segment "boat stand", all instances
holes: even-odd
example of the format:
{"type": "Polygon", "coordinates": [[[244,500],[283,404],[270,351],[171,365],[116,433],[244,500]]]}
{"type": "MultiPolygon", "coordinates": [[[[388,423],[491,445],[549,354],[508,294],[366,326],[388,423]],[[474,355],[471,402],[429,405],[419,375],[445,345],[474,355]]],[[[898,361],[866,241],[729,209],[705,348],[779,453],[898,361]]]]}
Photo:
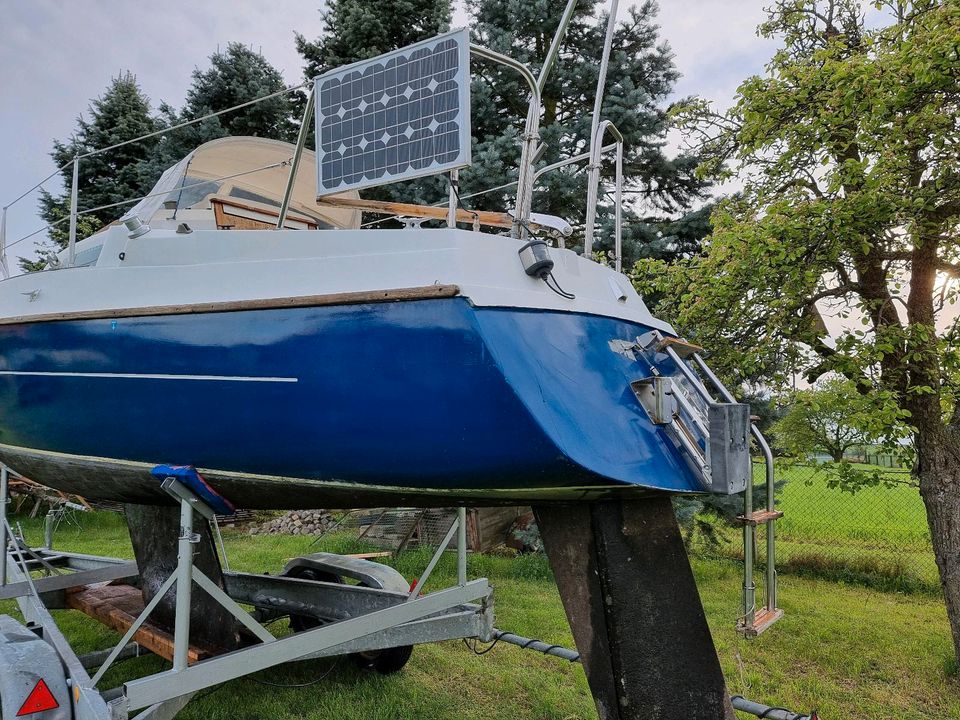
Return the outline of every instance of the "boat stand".
{"type": "Polygon", "coordinates": [[[211,507],[175,478],[166,478],[162,487],[180,503],[177,563],[135,616],[130,610],[132,588],[143,579],[136,562],[29,547],[14,533],[6,515],[8,469],[0,465],[0,528],[4,552],[0,552],[0,599],[16,599],[25,622],[0,615],[0,719],[7,720],[25,716],[45,720],[156,720],[173,718],[198,691],[294,660],[360,653],[375,656],[377,652],[423,643],[471,637],[487,642],[493,638],[492,591],[486,579],[467,581],[464,512],[460,514],[414,589],[392,568],[365,560],[322,553],[292,560],[281,576],[224,571],[216,583],[194,561],[201,535],[195,531],[196,512],[208,520],[214,518],[211,507]],[[75,653],[49,611],[79,607],[124,633],[114,648],[82,656],[75,653]],[[225,653],[198,644],[190,610],[195,603],[194,584],[239,626],[237,649],[225,653]],[[126,682],[119,688],[100,689],[105,674],[115,663],[150,652],[169,658],[173,668],[126,682]],[[433,569],[456,533],[460,535],[457,585],[421,595],[433,569]],[[170,592],[174,597],[173,634],[151,624],[152,615],[170,592]],[[261,624],[286,616],[298,618],[302,631],[278,638],[261,624]],[[352,577],[359,585],[339,583],[340,577],[352,577]],[[47,576],[33,577],[41,569],[47,576]],[[250,613],[240,603],[254,607],[250,613]]]}
{"type": "Polygon", "coordinates": [[[670,498],[653,497],[645,500],[614,500],[566,505],[545,505],[534,508],[539,528],[601,720],[734,720],[733,710],[670,498]]]}

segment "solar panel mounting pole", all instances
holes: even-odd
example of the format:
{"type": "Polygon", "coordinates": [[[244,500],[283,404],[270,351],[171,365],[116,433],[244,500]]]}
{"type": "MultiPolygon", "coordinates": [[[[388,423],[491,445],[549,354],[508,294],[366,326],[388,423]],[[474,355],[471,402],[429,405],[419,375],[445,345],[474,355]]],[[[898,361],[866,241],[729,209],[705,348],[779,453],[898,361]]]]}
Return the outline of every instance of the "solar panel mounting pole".
{"type": "Polygon", "coordinates": [[[523,138],[523,143],[519,171],[518,186],[513,228],[511,232],[512,236],[524,238],[528,233],[527,224],[530,216],[533,182],[533,163],[539,138],[539,124],[541,104],[541,95],[537,79],[525,65],[507,56],[479,45],[471,44],[470,49],[472,54],[498,63],[515,70],[523,76],[531,91],[531,98],[523,138]]]}
{"type": "Polygon", "coordinates": [[[69,228],[68,255],[67,266],[71,267],[75,264],[78,210],[77,211],[78,196],[79,156],[75,156],[73,160],[73,164],[71,188],[71,198],[69,228]]]}
{"type": "Polygon", "coordinates": [[[456,229],[456,221],[458,198],[458,193],[459,171],[455,169],[450,171],[449,176],[449,195],[448,218],[447,222],[448,228],[456,229]]]}
{"type": "Polygon", "coordinates": [[[6,249],[6,229],[7,207],[3,207],[0,211],[0,272],[4,278],[9,278],[9,269],[7,264],[6,249]]]}
{"type": "Polygon", "coordinates": [[[294,154],[290,162],[290,170],[275,229],[283,229],[286,219],[300,163],[307,138],[315,107],[316,97],[316,87],[313,83],[309,89],[307,102],[298,136],[297,143],[294,154]]]}
{"type": "Polygon", "coordinates": [[[527,226],[532,208],[532,200],[534,181],[534,171],[533,166],[539,150],[539,129],[542,92],[549,74],[559,54],[560,44],[572,19],[577,0],[568,0],[559,26],[552,41],[539,76],[535,77],[527,67],[510,57],[477,45],[471,44],[471,53],[514,69],[522,75],[531,88],[531,97],[523,135],[523,143],[518,175],[518,183],[516,205],[514,212],[515,221],[511,234],[515,237],[524,238],[530,233],[527,226]]]}

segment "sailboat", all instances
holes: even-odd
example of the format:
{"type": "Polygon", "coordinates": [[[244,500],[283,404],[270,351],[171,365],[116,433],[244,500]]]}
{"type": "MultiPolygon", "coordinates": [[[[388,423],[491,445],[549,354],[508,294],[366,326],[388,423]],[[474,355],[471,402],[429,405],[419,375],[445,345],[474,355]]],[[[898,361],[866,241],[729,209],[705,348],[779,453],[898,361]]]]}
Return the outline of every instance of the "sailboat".
{"type": "Polygon", "coordinates": [[[164,495],[149,473],[157,464],[190,465],[236,505],[252,509],[473,502],[527,502],[671,492],[741,491],[750,469],[743,462],[733,483],[713,470],[724,443],[738,433],[744,450],[747,420],[717,431],[711,448],[709,396],[690,371],[689,349],[668,324],[652,315],[626,275],[591,256],[562,247],[572,228],[563,219],[531,213],[534,145],[527,141],[513,213],[472,212],[451,201],[449,209],[363,201],[358,189],[413,176],[456,171],[469,163],[469,50],[495,61],[503,56],[470,46],[466,31],[457,31],[318,79],[307,112],[316,108],[318,153],[305,149],[307,117],[297,146],[260,138],[223,138],[199,147],[163,174],[155,187],[116,223],[58,253],[45,270],[0,281],[0,461],[45,485],[87,497],[127,503],[163,502],[164,495]],[[362,227],[364,212],[388,212],[409,218],[402,228],[362,227]],[[429,218],[447,220],[440,228],[423,226],[429,218]]]}
{"type": "MultiPolygon", "coordinates": [[[[733,712],[670,500],[672,493],[744,493],[745,561],[742,632],[757,634],[779,618],[773,557],[772,455],[748,414],[710,370],[699,350],[651,312],[621,269],[622,136],[598,114],[618,3],[612,2],[588,153],[538,168],[540,91],[577,3],[569,0],[539,77],[513,59],[470,43],[467,31],[457,31],[325,74],[313,82],[296,145],[245,136],[207,142],[162,174],[155,188],[112,224],[88,239],[76,238],[78,157],[74,160],[69,243],[39,272],[0,279],[0,496],[12,470],[61,491],[125,504],[137,565],[65,553],[97,574],[43,579],[46,587],[101,581],[139,575],[144,610],[94,678],[86,676],[33,585],[8,591],[33,596],[24,614],[41,619],[44,637],[69,673],[74,700],[101,708],[89,717],[116,717],[95,685],[105,670],[176,582],[171,670],[127,684],[114,698],[121,708],[175,713],[196,690],[334,646],[374,653],[431,638],[493,637],[487,581],[467,582],[465,504],[532,504],[601,718],[733,718],[733,712]],[[287,578],[221,571],[209,524],[193,533],[194,513],[213,521],[219,507],[259,509],[459,505],[458,519],[420,579],[423,583],[457,530],[459,587],[419,597],[393,569],[324,553],[296,559],[287,578]],[[471,57],[516,70],[531,89],[514,206],[502,212],[470,210],[457,190],[459,171],[470,165],[469,66],[471,57]],[[533,187],[541,174],[584,160],[590,162],[583,252],[566,247],[574,228],[564,219],[534,212],[533,187]],[[365,200],[363,190],[441,172],[450,178],[447,207],[365,200]],[[616,151],[613,258],[592,253],[601,158],[609,147],[616,151]],[[225,609],[264,643],[189,666],[190,621],[231,648],[232,629],[218,619],[225,609]],[[750,433],[767,455],[768,511],[752,513],[750,433]],[[753,526],[768,524],[765,610],[757,610],[752,561],[753,526]],[[259,620],[289,613],[301,634],[278,640],[236,603],[268,610],[259,620]],[[443,609],[453,611],[468,624],[434,637],[422,628],[443,609]],[[389,605],[352,605],[345,595],[376,596],[383,590],[389,605]],[[337,622],[307,630],[297,617],[306,617],[337,622]],[[394,228],[375,227],[370,215],[395,217],[394,228]],[[317,148],[305,148],[313,116],[317,148]],[[190,578],[210,597],[197,603],[190,578]],[[341,575],[368,585],[341,584],[341,575]]],[[[30,570],[0,504],[0,519],[26,578],[30,570]]],[[[410,650],[401,648],[384,669],[403,667],[410,650]]],[[[0,649],[35,636],[20,629],[0,649]]],[[[0,217],[0,270],[4,270],[4,221],[0,217]]],[[[66,673],[54,687],[66,699],[66,673]]]]}

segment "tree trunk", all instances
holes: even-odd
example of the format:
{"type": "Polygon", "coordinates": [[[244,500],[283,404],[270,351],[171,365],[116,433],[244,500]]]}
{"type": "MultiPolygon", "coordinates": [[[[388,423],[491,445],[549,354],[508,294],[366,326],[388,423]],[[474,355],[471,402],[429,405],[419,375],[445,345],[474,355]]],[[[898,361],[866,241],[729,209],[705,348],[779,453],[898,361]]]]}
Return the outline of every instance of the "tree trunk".
{"type": "Polygon", "coordinates": [[[920,484],[920,490],[926,509],[934,553],[938,567],[950,625],[956,658],[960,661],[960,434],[946,427],[936,431],[921,432],[917,437],[918,465],[916,471],[920,484]]]}

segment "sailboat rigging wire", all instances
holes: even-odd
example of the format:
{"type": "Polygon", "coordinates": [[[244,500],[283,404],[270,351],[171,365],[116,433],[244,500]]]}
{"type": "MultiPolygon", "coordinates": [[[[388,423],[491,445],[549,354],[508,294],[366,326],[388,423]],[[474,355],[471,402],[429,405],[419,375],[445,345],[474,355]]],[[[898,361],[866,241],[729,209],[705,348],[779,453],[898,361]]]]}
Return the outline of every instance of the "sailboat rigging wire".
{"type": "Polygon", "coordinates": [[[289,87],[275,92],[220,111],[210,113],[201,117],[184,122],[106,147],[93,150],[78,156],[80,160],[101,153],[120,148],[130,144],[161,135],[229,113],[303,88],[312,83],[311,80],[298,85],[289,87]]]}
{"type": "MultiPolygon", "coordinates": [[[[179,191],[215,182],[219,182],[279,167],[285,167],[290,163],[289,159],[254,169],[212,179],[203,180],[180,187],[179,191]]],[[[136,203],[142,200],[160,196],[169,195],[171,191],[158,192],[130,199],[78,211],[77,216],[87,215],[99,211],[136,203]]],[[[67,221],[70,217],[64,217],[25,236],[7,245],[8,249],[46,230],[50,230],[67,221]]]]}
{"type": "Polygon", "coordinates": [[[51,173],[42,180],[16,198],[5,206],[4,209],[11,207],[34,191],[39,188],[49,180],[73,164],[73,159],[51,173]]]}
{"type": "Polygon", "coordinates": [[[101,153],[164,134],[226,114],[304,88],[313,82],[308,81],[240,104],[220,111],[210,113],[201,117],[158,130],[135,138],[102,148],[95,149],[71,159],[65,164],[5,206],[9,208],[21,200],[56,175],[72,165],[75,159],[83,159],[101,153]]]}

